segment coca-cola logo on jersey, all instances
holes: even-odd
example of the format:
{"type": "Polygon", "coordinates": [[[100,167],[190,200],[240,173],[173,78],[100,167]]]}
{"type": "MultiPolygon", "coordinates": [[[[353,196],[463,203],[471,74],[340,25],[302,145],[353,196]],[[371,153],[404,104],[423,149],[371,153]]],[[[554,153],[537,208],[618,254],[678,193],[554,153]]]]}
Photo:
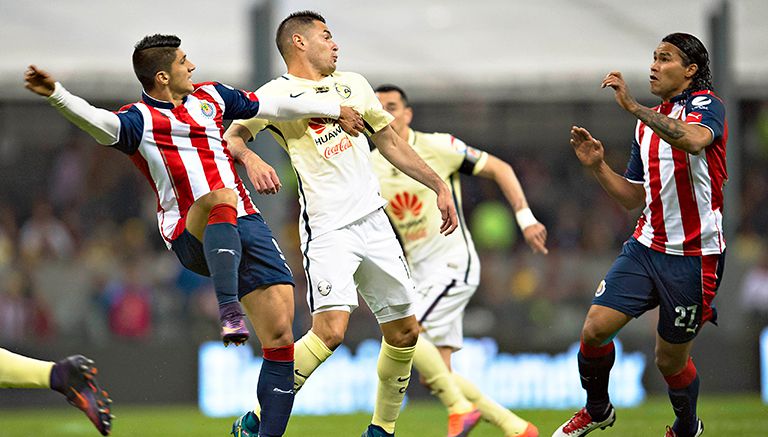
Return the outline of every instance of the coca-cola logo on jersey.
{"type": "Polygon", "coordinates": [[[352,147],[351,141],[345,136],[341,140],[340,142],[333,146],[325,148],[323,154],[326,159],[330,159],[330,158],[343,152],[352,147]]]}

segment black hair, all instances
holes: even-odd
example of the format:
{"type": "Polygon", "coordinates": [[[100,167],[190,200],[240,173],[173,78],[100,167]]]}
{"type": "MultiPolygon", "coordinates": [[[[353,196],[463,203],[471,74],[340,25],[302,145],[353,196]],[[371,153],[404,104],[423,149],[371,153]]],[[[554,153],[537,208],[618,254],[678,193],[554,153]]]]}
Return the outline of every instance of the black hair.
{"type": "Polygon", "coordinates": [[[709,55],[707,49],[697,37],[686,33],[672,33],[663,38],[661,42],[666,42],[673,45],[679,49],[681,53],[684,66],[688,66],[692,64],[696,64],[698,69],[689,86],[685,91],[688,92],[693,92],[705,90],[713,90],[709,60],[709,55]]]}
{"type": "Polygon", "coordinates": [[[154,80],[155,76],[158,71],[169,71],[173,62],[176,57],[176,49],[181,45],[181,39],[174,35],[167,35],[155,34],[153,35],[147,35],[135,44],[132,59],[133,66],[135,74],[145,90],[150,91],[154,86],[154,80]]]}
{"type": "Polygon", "coordinates": [[[376,93],[383,92],[395,92],[399,93],[403,102],[406,107],[410,107],[409,103],[408,98],[406,94],[403,89],[395,85],[391,84],[385,84],[377,87],[375,90],[376,93]]]}
{"type": "Polygon", "coordinates": [[[287,54],[287,49],[292,43],[291,38],[293,34],[303,31],[306,26],[310,25],[315,21],[326,22],[323,16],[316,12],[308,10],[293,12],[281,22],[277,29],[276,36],[276,44],[279,51],[284,59],[287,54]]]}

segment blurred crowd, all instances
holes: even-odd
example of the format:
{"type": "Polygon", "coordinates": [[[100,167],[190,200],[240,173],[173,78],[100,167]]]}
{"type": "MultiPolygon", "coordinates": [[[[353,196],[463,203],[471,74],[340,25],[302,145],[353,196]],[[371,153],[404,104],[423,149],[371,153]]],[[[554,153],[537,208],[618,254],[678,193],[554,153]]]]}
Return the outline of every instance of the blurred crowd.
{"type": "MultiPolygon", "coordinates": [[[[46,343],[68,335],[93,343],[114,341],[158,342],[217,339],[217,305],[210,280],[183,269],[158,235],[155,212],[156,203],[147,183],[124,154],[98,146],[88,137],[73,129],[67,137],[34,153],[5,155],[0,165],[4,184],[0,194],[0,344],[46,343]]],[[[466,314],[466,335],[494,335],[503,346],[553,347],[553,337],[573,340],[596,285],[634,226],[637,212],[623,212],[581,168],[569,152],[531,147],[516,151],[487,149],[513,165],[524,187],[534,213],[548,227],[550,256],[532,256],[514,224],[513,216],[494,183],[477,178],[463,179],[464,212],[483,261],[481,285],[466,314]]],[[[747,265],[746,274],[737,280],[740,305],[757,327],[768,323],[768,109],[756,102],[745,117],[741,161],[741,214],[729,245],[729,256],[747,265]]],[[[303,271],[298,243],[298,202],[289,201],[288,220],[272,226],[296,277],[296,330],[299,335],[309,327],[303,271]]],[[[350,329],[350,342],[377,335],[373,320],[362,308],[353,320],[361,329],[350,329]]],[[[627,157],[622,150],[612,157],[614,168],[622,169],[627,157]]],[[[283,171],[280,177],[289,179],[293,172],[283,171]]]]}

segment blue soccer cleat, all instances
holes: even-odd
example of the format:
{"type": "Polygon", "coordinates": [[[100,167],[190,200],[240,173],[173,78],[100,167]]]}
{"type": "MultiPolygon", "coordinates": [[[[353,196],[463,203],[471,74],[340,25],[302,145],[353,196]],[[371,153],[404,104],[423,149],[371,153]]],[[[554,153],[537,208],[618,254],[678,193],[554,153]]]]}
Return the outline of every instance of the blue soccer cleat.
{"type": "Polygon", "coordinates": [[[394,437],[394,434],[387,433],[384,429],[379,426],[371,424],[361,436],[362,437],[394,437]]]}
{"type": "Polygon", "coordinates": [[[101,389],[96,379],[97,370],[93,361],[81,355],[75,355],[56,362],[52,371],[61,376],[59,386],[51,388],[65,395],[69,403],[84,412],[101,434],[105,436],[110,434],[113,416],[111,412],[111,400],[106,391],[101,389]]]}
{"type": "Polygon", "coordinates": [[[260,422],[258,417],[251,410],[236,419],[232,426],[231,434],[235,437],[258,437],[258,430],[260,422]]]}

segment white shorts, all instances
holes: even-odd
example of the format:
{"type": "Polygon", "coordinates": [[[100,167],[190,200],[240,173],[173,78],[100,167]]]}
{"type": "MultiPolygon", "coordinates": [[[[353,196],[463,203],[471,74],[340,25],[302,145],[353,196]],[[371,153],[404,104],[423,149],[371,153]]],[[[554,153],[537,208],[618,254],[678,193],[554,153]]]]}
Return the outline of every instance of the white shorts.
{"type": "Polygon", "coordinates": [[[422,334],[431,342],[437,346],[450,347],[457,351],[463,347],[463,315],[467,304],[477,289],[477,285],[468,285],[461,280],[452,278],[446,274],[442,275],[434,273],[418,284],[417,291],[416,316],[423,330],[422,334]]]}
{"type": "Polygon", "coordinates": [[[303,244],[305,273],[307,277],[308,289],[307,297],[310,310],[313,314],[331,310],[354,310],[358,305],[358,290],[380,324],[414,315],[413,304],[415,287],[401,247],[383,209],[379,209],[342,228],[324,234],[303,244]]]}

